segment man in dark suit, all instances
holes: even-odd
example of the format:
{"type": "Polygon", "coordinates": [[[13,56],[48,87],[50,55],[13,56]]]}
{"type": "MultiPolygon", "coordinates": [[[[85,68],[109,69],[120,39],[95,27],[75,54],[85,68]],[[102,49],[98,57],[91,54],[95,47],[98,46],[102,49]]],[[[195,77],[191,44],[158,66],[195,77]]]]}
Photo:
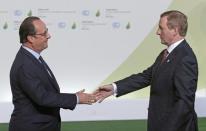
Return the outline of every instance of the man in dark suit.
{"type": "Polygon", "coordinates": [[[60,131],[61,123],[60,112],[60,108],[68,109],[73,110],[77,104],[91,104],[96,101],[94,95],[84,93],[84,90],[78,92],[73,94],[71,93],[61,93],[57,82],[52,72],[46,63],[39,54],[48,46],[47,42],[50,37],[48,30],[45,24],[42,20],[37,17],[27,17],[22,23],[19,30],[20,41],[22,44],[17,54],[10,71],[10,81],[13,98],[14,109],[10,120],[9,127],[9,131],[60,131]]]}
{"type": "Polygon", "coordinates": [[[112,94],[116,94],[117,96],[121,96],[133,91],[146,87],[150,85],[151,87],[150,94],[150,98],[148,112],[148,131],[198,131],[197,122],[197,116],[194,109],[195,93],[197,88],[198,74],[198,66],[197,62],[196,57],[189,45],[185,39],[188,24],[187,23],[187,17],[182,13],[178,11],[168,11],[161,14],[159,23],[159,27],[156,34],[160,36],[161,43],[167,46],[167,49],[161,52],[155,61],[153,65],[152,65],[141,73],[135,74],[121,80],[115,82],[111,84],[102,86],[97,89],[95,93],[98,98],[100,102],[112,94]]]}

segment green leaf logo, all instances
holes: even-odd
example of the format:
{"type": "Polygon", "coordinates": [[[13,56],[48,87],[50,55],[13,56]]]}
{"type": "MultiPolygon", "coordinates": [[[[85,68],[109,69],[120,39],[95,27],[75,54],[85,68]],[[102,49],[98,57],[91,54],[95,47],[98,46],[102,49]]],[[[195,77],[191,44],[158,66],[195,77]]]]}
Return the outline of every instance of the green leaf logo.
{"type": "Polygon", "coordinates": [[[72,26],[72,29],[76,29],[76,23],[74,22],[72,26]]]}
{"type": "Polygon", "coordinates": [[[126,29],[130,29],[131,27],[130,22],[128,22],[127,26],[126,24],[126,29]]]}
{"type": "Polygon", "coordinates": [[[5,31],[8,27],[8,23],[6,21],[3,27],[4,30],[5,28],[5,31]]]}
{"type": "Polygon", "coordinates": [[[96,17],[99,17],[100,16],[100,12],[99,9],[96,13],[96,17]]]}
{"type": "Polygon", "coordinates": [[[27,16],[32,16],[32,11],[30,10],[27,14],[27,16]]]}

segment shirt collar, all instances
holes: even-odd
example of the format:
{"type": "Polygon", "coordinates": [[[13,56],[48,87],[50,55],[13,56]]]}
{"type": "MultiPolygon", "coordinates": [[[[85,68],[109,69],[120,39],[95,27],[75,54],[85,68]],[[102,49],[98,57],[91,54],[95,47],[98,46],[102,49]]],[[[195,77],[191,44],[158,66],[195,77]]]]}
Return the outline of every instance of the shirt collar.
{"type": "Polygon", "coordinates": [[[185,39],[182,39],[170,45],[167,49],[167,50],[170,54],[181,42],[185,39]]]}
{"type": "Polygon", "coordinates": [[[40,55],[40,54],[31,49],[27,47],[22,45],[23,48],[28,51],[37,59],[39,59],[40,55]]]}

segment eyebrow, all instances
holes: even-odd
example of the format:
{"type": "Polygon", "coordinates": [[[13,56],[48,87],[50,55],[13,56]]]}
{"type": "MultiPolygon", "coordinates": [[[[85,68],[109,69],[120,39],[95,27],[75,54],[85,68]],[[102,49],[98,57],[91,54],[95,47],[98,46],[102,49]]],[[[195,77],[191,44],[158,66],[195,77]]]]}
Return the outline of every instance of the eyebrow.
{"type": "Polygon", "coordinates": [[[159,28],[162,29],[163,29],[161,25],[159,23],[159,28]]]}
{"type": "Polygon", "coordinates": [[[46,28],[43,33],[37,33],[34,35],[44,35],[48,32],[48,28],[46,28]]]}

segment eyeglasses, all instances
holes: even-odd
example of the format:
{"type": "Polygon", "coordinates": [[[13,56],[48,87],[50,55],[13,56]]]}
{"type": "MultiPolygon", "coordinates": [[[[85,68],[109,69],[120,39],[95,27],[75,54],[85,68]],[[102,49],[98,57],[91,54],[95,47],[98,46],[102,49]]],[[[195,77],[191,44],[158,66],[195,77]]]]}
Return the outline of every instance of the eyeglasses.
{"type": "Polygon", "coordinates": [[[48,32],[48,28],[46,28],[46,29],[43,33],[33,34],[36,35],[45,36],[43,37],[47,36],[48,32]]]}

